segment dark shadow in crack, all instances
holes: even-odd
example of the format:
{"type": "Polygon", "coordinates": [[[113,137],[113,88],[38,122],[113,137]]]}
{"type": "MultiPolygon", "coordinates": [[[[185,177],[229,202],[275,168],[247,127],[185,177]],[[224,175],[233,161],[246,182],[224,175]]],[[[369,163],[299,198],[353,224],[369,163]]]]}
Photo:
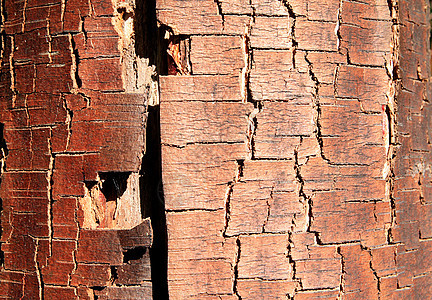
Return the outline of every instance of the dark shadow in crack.
{"type": "MultiPolygon", "coordinates": [[[[153,243],[150,251],[151,273],[153,292],[153,299],[169,300],[168,290],[167,267],[168,258],[167,243],[167,234],[164,197],[163,191],[162,178],[161,142],[160,131],[160,117],[159,106],[149,106],[146,131],[146,142],[145,153],[142,163],[140,181],[141,209],[143,218],[150,217],[153,230],[153,243]]],[[[148,58],[150,65],[156,66],[157,74],[165,74],[166,64],[166,55],[167,43],[164,39],[165,28],[162,26],[158,26],[156,12],[156,0],[136,0],[136,13],[134,22],[135,40],[135,50],[138,57],[148,58]]]]}
{"type": "Polygon", "coordinates": [[[149,107],[146,134],[146,152],[143,158],[143,162],[141,170],[142,173],[140,185],[141,191],[141,202],[142,212],[144,213],[143,218],[150,217],[153,230],[153,244],[150,250],[151,272],[153,291],[153,299],[168,299],[167,262],[168,261],[166,220],[162,178],[160,127],[159,106],[154,107],[149,107]]]}
{"type": "MultiPolygon", "coordinates": [[[[2,175],[5,168],[4,162],[8,153],[6,142],[4,139],[4,124],[0,122],[0,161],[1,159],[2,163],[0,166],[0,176],[1,174],[2,175]]],[[[0,266],[1,268],[4,264],[4,253],[1,249],[2,243],[0,243],[0,266]]],[[[3,209],[3,201],[1,197],[0,199],[0,217],[1,217],[3,209]]],[[[3,229],[2,231],[1,221],[0,223],[0,238],[2,237],[3,229]]],[[[1,175],[0,177],[0,185],[2,181],[2,180],[1,175]]]]}

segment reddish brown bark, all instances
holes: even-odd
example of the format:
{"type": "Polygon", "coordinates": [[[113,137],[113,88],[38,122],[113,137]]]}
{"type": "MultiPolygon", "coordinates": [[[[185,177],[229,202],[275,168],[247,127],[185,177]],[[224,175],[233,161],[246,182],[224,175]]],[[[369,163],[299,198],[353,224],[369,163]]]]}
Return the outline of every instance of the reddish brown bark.
{"type": "Polygon", "coordinates": [[[0,298],[9,299],[131,299],[151,298],[152,290],[149,250],[152,244],[152,231],[148,211],[139,207],[147,195],[139,190],[144,181],[142,166],[149,94],[139,77],[127,79],[129,58],[133,48],[128,41],[128,19],[124,17],[123,6],[109,1],[94,3],[79,1],[3,1],[2,12],[3,29],[2,42],[2,86],[1,119],[4,139],[1,193],[2,201],[1,224],[2,232],[1,239],[2,261],[0,275],[0,298]]]}

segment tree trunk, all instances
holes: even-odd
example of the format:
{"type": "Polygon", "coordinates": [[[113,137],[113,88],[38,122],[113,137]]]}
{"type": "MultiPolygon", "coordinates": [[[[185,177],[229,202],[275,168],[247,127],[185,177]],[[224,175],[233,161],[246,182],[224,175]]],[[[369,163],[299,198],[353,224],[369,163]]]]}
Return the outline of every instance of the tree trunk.
{"type": "Polygon", "coordinates": [[[1,184],[0,299],[361,299],[427,299],[432,291],[432,226],[431,87],[429,2],[424,0],[367,0],[363,2],[342,0],[62,0],[3,0],[0,93],[2,180],[1,184]]]}

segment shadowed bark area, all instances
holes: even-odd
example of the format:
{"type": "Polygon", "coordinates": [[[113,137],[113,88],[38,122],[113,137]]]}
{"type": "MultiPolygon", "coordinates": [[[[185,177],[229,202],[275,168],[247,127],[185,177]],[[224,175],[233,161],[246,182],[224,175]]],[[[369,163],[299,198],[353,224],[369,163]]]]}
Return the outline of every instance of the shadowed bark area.
{"type": "Polygon", "coordinates": [[[144,199],[142,205],[148,208],[149,214],[142,217],[149,217],[152,221],[152,226],[154,235],[152,248],[150,250],[150,255],[152,271],[153,299],[168,299],[167,270],[167,238],[164,199],[162,176],[161,161],[160,134],[160,123],[159,106],[149,108],[147,123],[147,144],[146,153],[143,159],[143,191],[147,192],[147,196],[151,201],[144,199]]]}

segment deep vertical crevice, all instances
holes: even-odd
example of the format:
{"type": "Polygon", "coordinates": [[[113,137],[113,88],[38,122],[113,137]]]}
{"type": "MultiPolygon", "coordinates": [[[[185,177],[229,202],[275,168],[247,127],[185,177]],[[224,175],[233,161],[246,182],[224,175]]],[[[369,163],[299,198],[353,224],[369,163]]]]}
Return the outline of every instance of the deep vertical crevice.
{"type": "Polygon", "coordinates": [[[190,50],[190,36],[184,35],[173,35],[171,32],[168,42],[168,47],[166,51],[162,50],[164,52],[168,53],[167,60],[167,75],[191,75],[190,50]]]}
{"type": "Polygon", "coordinates": [[[138,57],[149,58],[149,65],[157,65],[157,59],[158,55],[157,51],[158,31],[157,21],[156,14],[156,0],[136,0],[136,7],[134,23],[135,45],[135,52],[138,57]]]}
{"type": "Polygon", "coordinates": [[[217,0],[214,0],[214,1],[216,4],[218,9],[218,13],[221,17],[222,21],[222,27],[224,30],[225,22],[225,16],[222,9],[222,5],[221,1],[217,0]]]}
{"type": "Polygon", "coordinates": [[[115,266],[110,266],[110,281],[113,286],[118,278],[118,274],[117,267],[115,266]]]}
{"type": "Polygon", "coordinates": [[[250,37],[253,23],[254,23],[254,18],[252,17],[250,22],[246,29],[245,33],[242,37],[242,43],[244,59],[244,66],[242,72],[241,78],[242,82],[241,92],[244,103],[249,102],[253,102],[251,89],[250,86],[250,73],[252,68],[253,56],[253,51],[251,47],[250,41],[250,37]]]}
{"type": "Polygon", "coordinates": [[[143,158],[141,182],[141,204],[143,208],[144,217],[150,217],[153,230],[153,244],[150,250],[151,274],[153,290],[153,299],[168,299],[167,266],[167,232],[166,227],[165,204],[163,191],[161,153],[160,124],[160,117],[159,106],[150,106],[148,110],[148,115],[146,135],[146,152],[143,158]]]}
{"type": "Polygon", "coordinates": [[[377,288],[378,294],[378,299],[382,298],[381,297],[381,284],[380,279],[381,279],[378,275],[377,270],[374,268],[373,263],[373,259],[371,250],[366,249],[368,252],[370,256],[369,267],[372,272],[374,277],[376,281],[377,288]]]}
{"type": "MultiPolygon", "coordinates": [[[[5,0],[0,0],[0,15],[1,19],[0,27],[1,46],[0,55],[1,70],[5,69],[6,70],[10,68],[9,65],[10,64],[9,60],[5,58],[8,46],[12,46],[7,41],[7,36],[4,29],[4,24],[6,20],[7,16],[5,6],[5,0]]],[[[4,124],[0,122],[0,160],[1,164],[0,169],[0,186],[2,182],[2,176],[6,166],[5,164],[5,160],[8,153],[6,143],[4,139],[4,124]]],[[[3,201],[0,196],[0,240],[2,240],[3,230],[2,222],[3,206],[3,201]]],[[[4,253],[2,249],[2,243],[0,242],[0,269],[4,266],[4,253]]],[[[10,107],[12,99],[5,99],[8,103],[7,107],[10,107]]],[[[12,89],[12,77],[10,77],[9,80],[10,81],[9,85],[12,89]]],[[[10,74],[10,72],[5,72],[10,74]]],[[[10,50],[12,51],[12,47],[10,50]]],[[[13,92],[13,90],[10,91],[13,92]]]]}
{"type": "MultiPolygon", "coordinates": [[[[161,140],[160,133],[160,114],[158,101],[149,103],[145,136],[145,152],[143,159],[140,174],[141,206],[142,218],[150,217],[153,230],[153,242],[150,252],[151,274],[153,293],[153,299],[168,299],[167,264],[167,232],[166,227],[165,204],[163,191],[162,178],[161,140]]],[[[167,55],[166,50],[167,45],[164,45],[163,33],[165,32],[165,28],[158,26],[156,15],[156,0],[136,0],[136,10],[134,23],[135,45],[135,52],[138,57],[148,59],[148,65],[155,67],[156,71],[149,80],[157,82],[159,74],[164,74],[167,67],[165,62],[167,55]]]]}
{"type": "MultiPolygon", "coordinates": [[[[0,170],[0,185],[2,182],[2,176],[5,169],[5,160],[8,153],[7,147],[4,138],[4,133],[3,135],[4,129],[4,124],[0,122],[0,163],[1,161],[0,170]]],[[[0,268],[3,266],[4,262],[4,253],[2,250],[2,243],[0,243],[0,268]]],[[[2,215],[3,209],[3,202],[1,197],[0,200],[0,220],[2,215]]],[[[2,237],[3,232],[2,227],[0,221],[0,237],[2,237]]]]}
{"type": "Polygon", "coordinates": [[[341,53],[341,46],[342,36],[341,32],[342,14],[343,0],[340,0],[339,5],[337,16],[337,20],[335,32],[337,39],[337,48],[339,53],[341,53]]]}
{"type": "Polygon", "coordinates": [[[301,165],[299,164],[298,153],[298,149],[294,149],[294,171],[296,176],[296,180],[299,188],[298,189],[298,195],[301,203],[303,203],[305,210],[306,226],[305,228],[306,232],[312,232],[310,228],[311,228],[313,217],[312,206],[313,208],[312,196],[308,197],[304,191],[304,180],[301,174],[301,165]]]}
{"type": "Polygon", "coordinates": [[[156,61],[157,71],[158,75],[168,75],[169,73],[171,61],[167,51],[169,48],[170,39],[164,38],[165,34],[169,36],[173,36],[174,34],[173,29],[168,26],[164,24],[159,24],[156,30],[158,34],[157,37],[157,52],[156,61]]]}

